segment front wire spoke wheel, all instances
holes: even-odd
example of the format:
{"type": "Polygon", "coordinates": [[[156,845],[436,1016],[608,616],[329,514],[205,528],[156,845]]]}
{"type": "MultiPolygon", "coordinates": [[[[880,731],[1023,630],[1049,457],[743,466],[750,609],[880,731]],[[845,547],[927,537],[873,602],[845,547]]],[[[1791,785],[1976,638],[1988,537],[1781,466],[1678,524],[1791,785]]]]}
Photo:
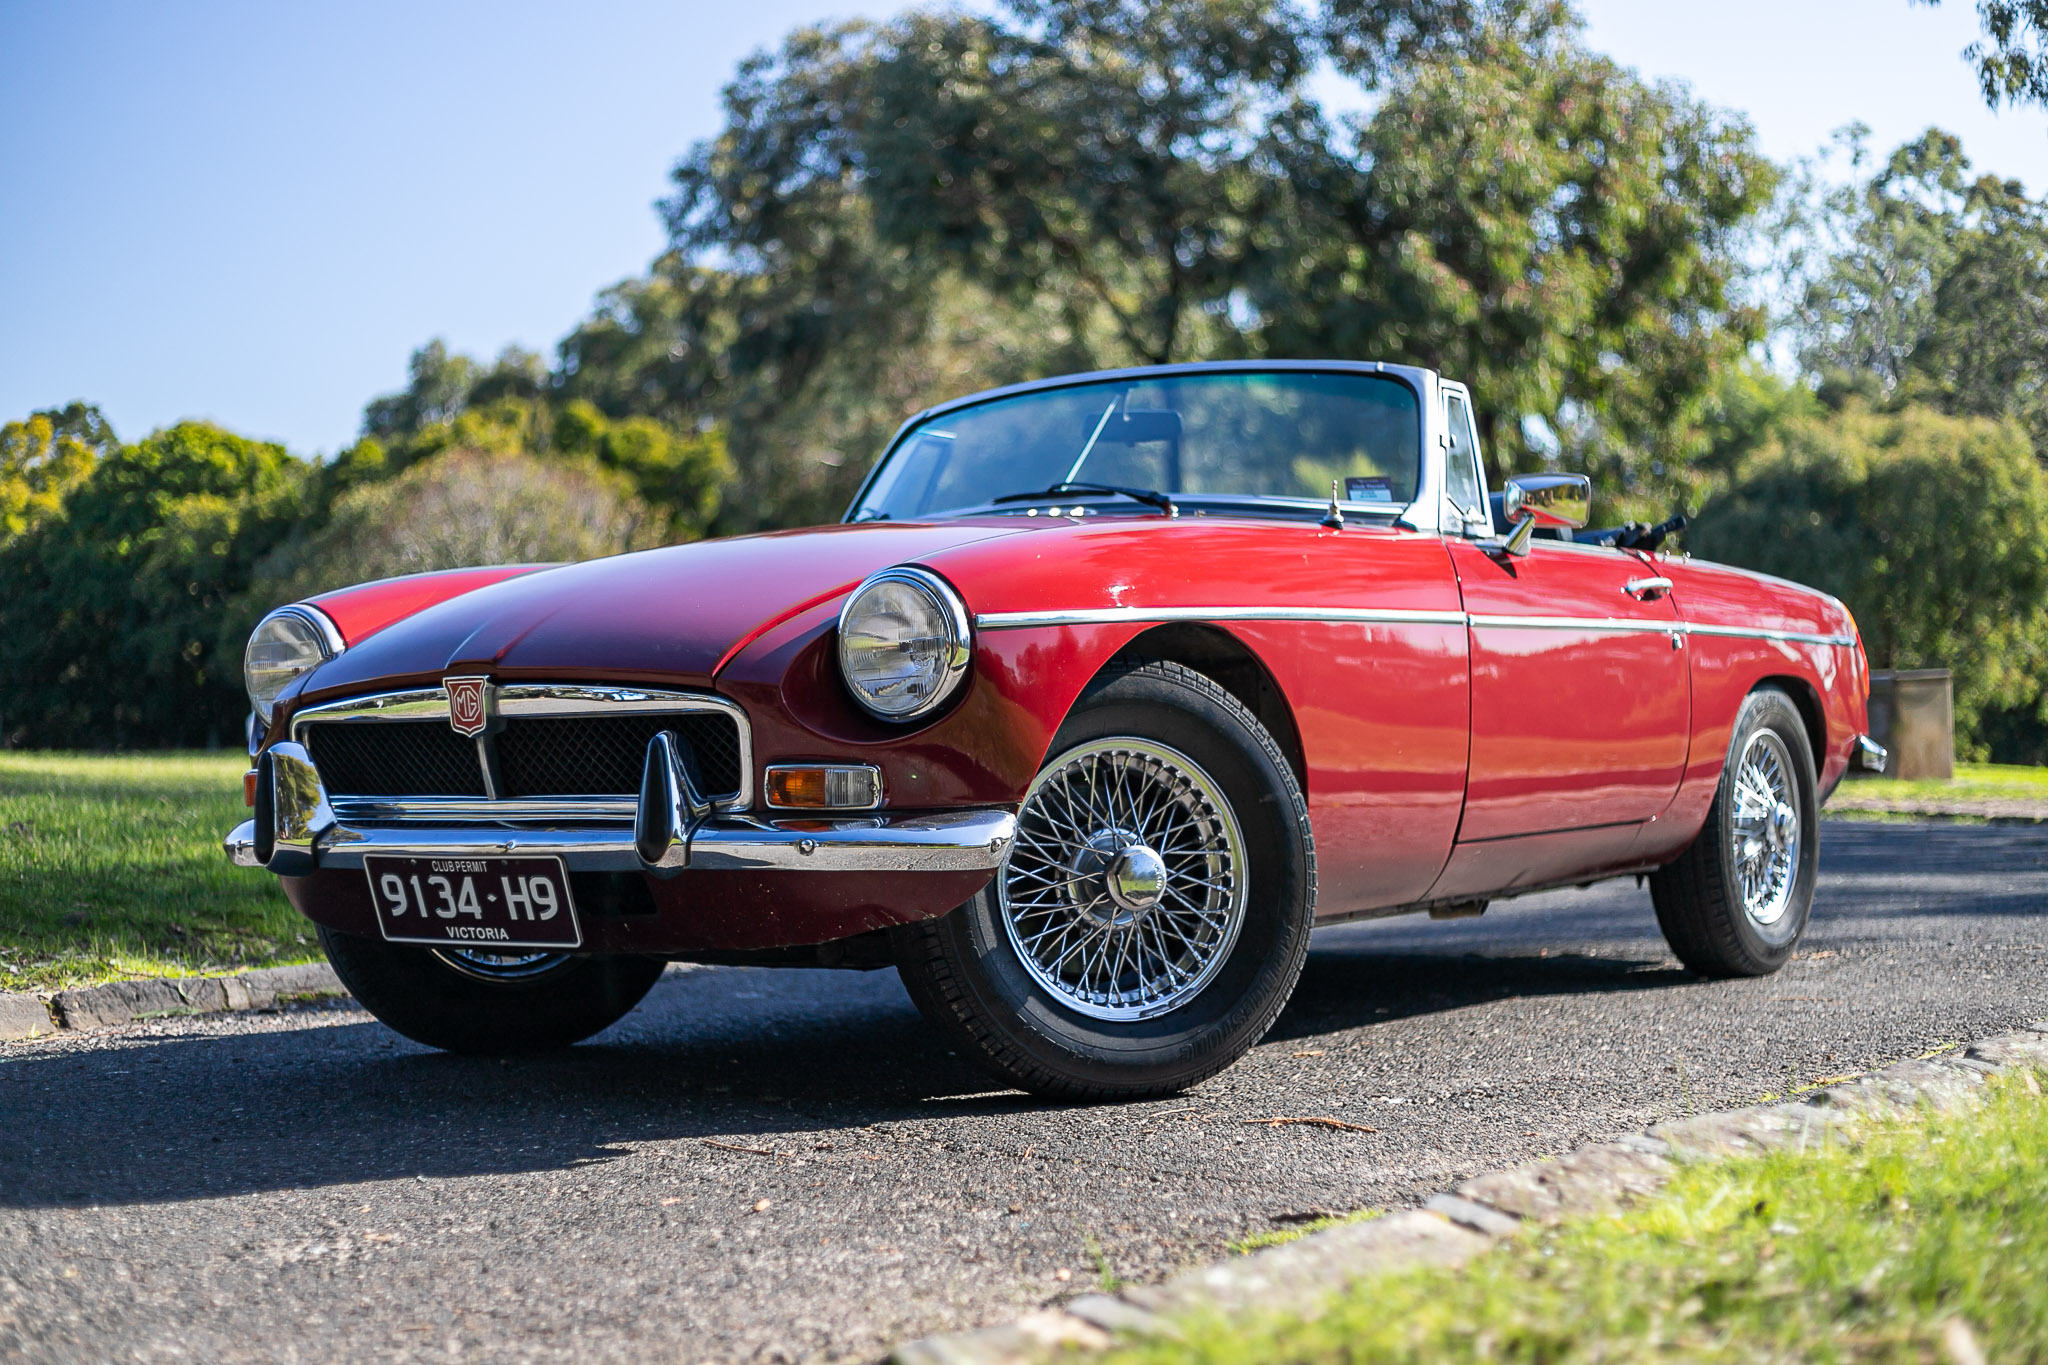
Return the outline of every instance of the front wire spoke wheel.
{"type": "Polygon", "coordinates": [[[1001,917],[1010,945],[1032,980],[1065,1007],[1094,1019],[1127,1022],[1153,1018],[1179,1008],[1208,986],[1229,957],[1245,917],[1248,878],[1243,834],[1218,784],[1189,756],[1155,740],[1120,737],[1086,743],[1059,756],[1040,773],[1021,806],[1018,837],[997,878],[1001,917]]]}
{"type": "Polygon", "coordinates": [[[561,969],[573,960],[568,954],[544,951],[524,952],[502,952],[465,948],[438,948],[430,950],[433,955],[454,971],[475,979],[497,983],[520,983],[529,982],[561,969]]]}

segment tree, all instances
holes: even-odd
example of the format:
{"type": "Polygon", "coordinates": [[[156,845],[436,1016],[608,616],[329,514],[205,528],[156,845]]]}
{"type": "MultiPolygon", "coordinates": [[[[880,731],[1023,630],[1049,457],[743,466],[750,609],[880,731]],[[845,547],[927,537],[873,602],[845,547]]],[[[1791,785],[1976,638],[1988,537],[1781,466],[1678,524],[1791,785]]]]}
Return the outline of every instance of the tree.
{"type": "Polygon", "coordinates": [[[706,533],[733,473],[721,431],[715,427],[681,429],[646,416],[630,415],[614,420],[585,398],[563,400],[562,387],[533,354],[509,348],[489,368],[449,351],[438,339],[413,353],[407,390],[372,401],[365,410],[365,438],[341,454],[317,481],[321,497],[314,524],[324,523],[327,505],[355,490],[400,475],[414,464],[452,450],[481,450],[575,463],[591,462],[625,476],[638,496],[663,514],[656,518],[663,536],[680,541],[706,533]]]}
{"type": "Polygon", "coordinates": [[[538,399],[548,385],[548,373],[540,356],[508,346],[488,368],[467,356],[449,353],[445,342],[437,338],[413,352],[408,366],[409,382],[404,391],[372,400],[364,409],[364,435],[386,441],[405,438],[433,425],[451,422],[459,413],[505,398],[538,399]]]}
{"type": "Polygon", "coordinates": [[[1985,756],[1988,724],[2002,712],[2030,715],[2037,738],[2048,713],[2048,538],[2048,479],[2025,433],[2013,423],[1944,415],[1922,405],[1881,412],[1852,396],[1836,411],[1803,411],[1779,423],[1768,443],[1744,462],[1731,487],[1705,504],[1687,533],[1689,548],[1708,558],[1758,569],[1831,591],[1853,610],[1873,667],[1948,667],[1954,671],[1958,747],[1965,756],[1985,756]]]}
{"type": "Polygon", "coordinates": [[[2030,432],[2037,452],[2048,458],[2048,205],[2026,198],[2018,183],[1985,177],[1971,188],[1963,213],[1969,229],[1958,234],[1952,260],[1930,297],[1930,317],[1910,358],[1915,391],[1951,414],[2015,418],[2030,432]]]}
{"type": "Polygon", "coordinates": [[[1687,486],[1688,428],[1722,366],[1761,334],[1761,315],[1734,300],[1740,232],[1772,186],[1746,125],[1587,54],[1564,5],[1510,0],[1355,0],[1314,14],[1274,0],[1015,0],[993,14],[913,13],[891,23],[804,31],[746,66],[727,93],[728,125],[678,165],[666,209],[677,265],[696,273],[689,298],[672,295],[679,361],[730,423],[743,479],[770,449],[754,434],[834,382],[855,395],[902,388],[900,357],[930,354],[948,304],[976,301],[985,330],[1009,332],[990,352],[1105,365],[1264,354],[1373,356],[1439,365],[1475,383],[1497,471],[1532,460],[1531,423],[1564,435],[1570,458],[1642,498],[1665,501],[1687,486]],[[1372,118],[1333,128],[1302,85],[1320,52],[1385,96],[1372,118]],[[720,315],[732,321],[726,350],[702,356],[720,315]]]}
{"type": "Polygon", "coordinates": [[[95,406],[76,401],[64,408],[32,413],[29,418],[0,425],[0,546],[30,530],[60,510],[66,497],[90,474],[104,454],[118,444],[110,426],[95,406]]]}
{"type": "Polygon", "coordinates": [[[1789,280],[1785,325],[1794,342],[1800,364],[1814,376],[1839,382],[1851,375],[1870,375],[1881,398],[1891,395],[1905,378],[1910,361],[1934,324],[1937,289],[1956,260],[1968,188],[1969,163],[1957,138],[1936,128],[1895,150],[1867,178],[1854,175],[1868,163],[1867,128],[1854,124],[1837,136],[1852,177],[1839,185],[1823,182],[1813,162],[1802,164],[1777,232],[1785,246],[1782,270],[1789,280]]]}
{"type": "Polygon", "coordinates": [[[0,548],[0,709],[13,733],[39,745],[90,747],[168,746],[231,742],[242,718],[240,641],[255,621],[239,620],[223,635],[259,559],[284,537],[303,512],[307,467],[278,445],[252,441],[204,423],[186,422],[106,452],[56,511],[0,548]]]}
{"type": "Polygon", "coordinates": [[[1264,277],[1253,292],[1261,348],[1273,354],[1366,356],[1431,365],[1471,383],[1493,478],[1543,458],[1533,433],[1546,427],[1563,442],[1566,461],[1596,474],[1605,494],[1667,503],[1687,493],[1694,424],[1721,367],[1740,359],[1763,331],[1761,313],[1737,301],[1742,233],[1776,181],[1746,122],[1693,101],[1679,86],[1652,86],[1580,45],[1575,27],[1557,20],[1527,35],[1486,30],[1462,47],[1397,73],[1372,116],[1334,129],[1317,115],[1279,129],[1276,154],[1291,180],[1293,217],[1263,247],[1264,277]]]}
{"type": "Polygon", "coordinates": [[[458,449],[421,461],[396,478],[355,489],[341,496],[320,531],[271,555],[261,567],[241,615],[253,619],[277,605],[370,579],[474,565],[572,561],[614,554],[659,543],[667,519],[634,496],[626,479],[589,463],[546,462],[527,455],[458,449]]]}
{"type": "Polygon", "coordinates": [[[1157,364],[1232,347],[1228,329],[1203,328],[1200,306],[1226,297],[1241,280],[1252,234],[1274,205],[1279,182],[1258,165],[1261,131],[1272,113],[1292,100],[1312,61],[1299,15],[1268,0],[1013,0],[1010,25],[943,13],[908,16],[876,55],[852,129],[877,237],[1017,300],[1050,288],[1072,290],[1108,319],[1128,360],[1157,364]]]}
{"type": "MultiPolygon", "coordinates": [[[[1976,66],[1981,91],[1986,104],[1995,110],[2002,104],[2032,104],[2048,106],[2048,0],[1978,0],[1978,13],[1986,41],[1973,44],[1961,55],[1976,66]]],[[[1938,6],[1942,0],[1916,0],[1930,6],[1938,6]]]]}
{"type": "MultiPolygon", "coordinates": [[[[1861,393],[1872,403],[1924,402],[1953,415],[2015,418],[2031,433],[2038,451],[2048,458],[2048,205],[2028,198],[2016,182],[1969,176],[1970,164],[1955,136],[1932,129],[1894,151],[1867,177],[1827,186],[1807,165],[1780,228],[1790,303],[1783,320],[1803,368],[1820,390],[1861,393]]],[[[1861,128],[1852,128],[1841,138],[1853,171],[1869,162],[1861,128]]]]}

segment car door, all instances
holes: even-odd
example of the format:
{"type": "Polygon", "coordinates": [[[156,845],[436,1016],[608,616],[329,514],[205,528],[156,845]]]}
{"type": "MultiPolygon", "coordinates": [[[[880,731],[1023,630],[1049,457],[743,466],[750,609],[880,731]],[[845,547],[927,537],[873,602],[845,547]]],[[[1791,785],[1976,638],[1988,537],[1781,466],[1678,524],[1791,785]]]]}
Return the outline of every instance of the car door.
{"type": "MultiPolygon", "coordinates": [[[[1673,799],[1688,756],[1690,689],[1685,637],[1666,581],[1652,561],[1631,551],[1538,538],[1524,557],[1489,549],[1482,538],[1445,531],[1470,631],[1471,744],[1465,805],[1457,840],[1462,844],[1577,830],[1620,829],[1656,819],[1673,799]]],[[[1445,386],[1450,466],[1478,470],[1468,399],[1454,386],[1445,386]]],[[[1462,480],[1456,473],[1446,479],[1447,495],[1455,499],[1462,480]]]]}

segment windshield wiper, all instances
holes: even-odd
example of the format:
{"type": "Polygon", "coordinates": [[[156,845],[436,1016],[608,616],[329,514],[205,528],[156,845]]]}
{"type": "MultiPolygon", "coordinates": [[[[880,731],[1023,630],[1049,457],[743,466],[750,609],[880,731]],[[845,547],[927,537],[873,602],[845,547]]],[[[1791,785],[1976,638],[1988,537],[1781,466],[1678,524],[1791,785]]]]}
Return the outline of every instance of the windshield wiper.
{"type": "Polygon", "coordinates": [[[1118,485],[1065,480],[1038,491],[1007,494],[990,499],[990,505],[1024,501],[1076,492],[1089,492],[1119,495],[1159,508],[1168,518],[1177,517],[1177,508],[1169,495],[1156,490],[1118,485]]]}

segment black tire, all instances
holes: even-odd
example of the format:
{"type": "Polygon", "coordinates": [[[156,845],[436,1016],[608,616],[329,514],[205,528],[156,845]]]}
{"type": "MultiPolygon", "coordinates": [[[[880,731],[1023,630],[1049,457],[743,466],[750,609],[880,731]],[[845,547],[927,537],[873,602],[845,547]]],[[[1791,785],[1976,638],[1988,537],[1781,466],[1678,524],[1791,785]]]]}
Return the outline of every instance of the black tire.
{"type": "Polygon", "coordinates": [[[1206,981],[1177,1003],[1161,998],[1158,1013],[1140,1020],[1091,1017],[1034,977],[1006,920],[1004,883],[1014,874],[1008,860],[989,888],[948,915],[891,931],[900,974],[918,1008],[962,1051],[1008,1082],[1045,1097],[1087,1100],[1131,1099],[1176,1093],[1231,1065],[1267,1032],[1291,995],[1306,957],[1316,893],[1314,850],[1304,798],[1287,761],[1269,734],[1242,704],[1208,679],[1178,664],[1134,661],[1113,668],[1087,691],[1056,735],[1041,781],[1064,759],[1106,740],[1169,748],[1196,765],[1235,823],[1244,872],[1235,939],[1209,953],[1206,981]]]}
{"type": "MultiPolygon", "coordinates": [[[[1652,874],[1650,886],[1659,924],[1673,952],[1691,970],[1709,977],[1753,977],[1774,973],[1791,957],[1806,927],[1817,877],[1819,827],[1814,758],[1802,717],[1790,697],[1772,686],[1750,693],[1738,713],[1724,771],[1703,829],[1679,859],[1652,874]],[[1787,771],[1790,801],[1780,802],[1796,819],[1797,847],[1789,853],[1785,891],[1759,902],[1765,912],[1761,918],[1744,897],[1741,863],[1746,838],[1737,828],[1737,785],[1740,767],[1753,749],[1779,761],[1787,771]]],[[[1769,831],[1757,836],[1769,848],[1769,831]]]]}
{"type": "Polygon", "coordinates": [[[562,1048],[593,1035],[619,1020],[643,998],[666,967],[661,959],[633,956],[570,957],[531,977],[493,980],[465,973],[426,947],[404,946],[322,928],[318,929],[321,944],[343,985],[375,1018],[412,1040],[442,1050],[467,1054],[504,1055],[562,1048]]]}

